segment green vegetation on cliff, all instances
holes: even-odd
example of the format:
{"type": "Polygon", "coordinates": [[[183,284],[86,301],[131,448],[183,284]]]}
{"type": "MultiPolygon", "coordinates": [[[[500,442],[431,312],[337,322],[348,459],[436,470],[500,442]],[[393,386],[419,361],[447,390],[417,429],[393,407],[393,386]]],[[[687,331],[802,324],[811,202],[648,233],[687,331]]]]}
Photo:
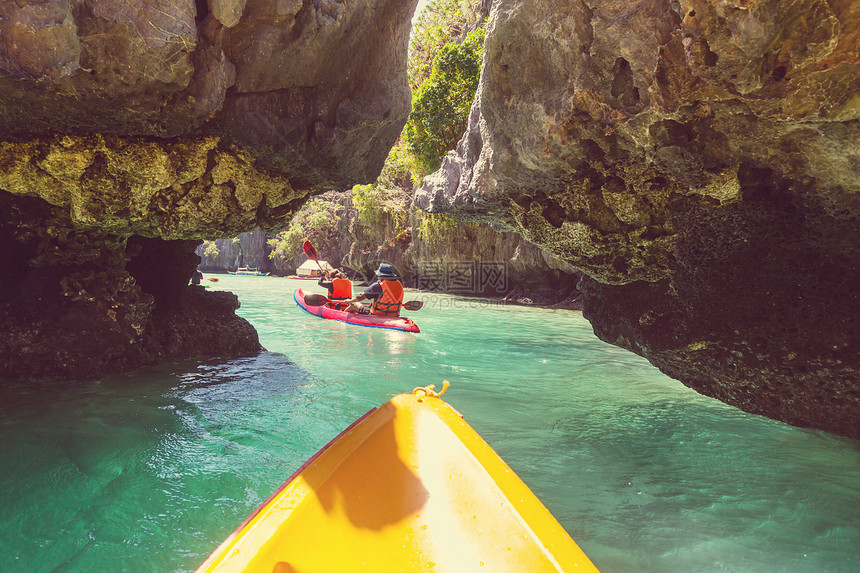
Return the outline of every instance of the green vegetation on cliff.
{"type": "Polygon", "coordinates": [[[408,74],[413,93],[413,111],[400,139],[390,151],[380,175],[373,184],[355,186],[346,193],[327,193],[309,200],[294,217],[288,228],[269,241],[272,251],[270,258],[298,264],[303,260],[301,245],[304,240],[310,239],[320,252],[345,254],[345,245],[337,244],[344,233],[364,251],[393,246],[405,250],[412,238],[412,226],[416,228],[421,239],[428,244],[438,244],[457,225],[450,217],[423,213],[411,205],[414,186],[426,175],[437,169],[447,151],[454,148],[465,130],[470,108],[478,83],[482,58],[484,34],[483,29],[477,28],[482,2],[478,0],[432,0],[417,18],[410,45],[408,74]],[[342,216],[348,224],[340,223],[342,216]]]}
{"type": "Polygon", "coordinates": [[[421,211],[416,212],[417,228],[417,237],[427,246],[431,249],[441,245],[445,240],[457,227],[464,223],[459,223],[449,215],[443,214],[428,213],[421,211]]]}
{"type": "Polygon", "coordinates": [[[204,241],[203,246],[203,253],[204,257],[215,259],[220,255],[220,251],[215,241],[204,241]]]}
{"type": "Polygon", "coordinates": [[[478,84],[483,53],[484,30],[480,28],[468,34],[462,43],[449,43],[442,46],[434,58],[429,76],[423,80],[413,94],[412,110],[403,133],[409,151],[424,174],[437,170],[446,152],[454,148],[466,128],[469,112],[478,84]]]}
{"type": "Polygon", "coordinates": [[[419,15],[414,26],[410,42],[407,69],[410,86],[413,92],[429,77],[434,59],[441,48],[447,44],[459,42],[466,32],[477,28],[479,22],[484,16],[481,12],[482,1],[478,0],[432,0],[419,15]]]}
{"type": "Polygon", "coordinates": [[[353,206],[358,210],[358,222],[369,227],[377,226],[390,219],[400,231],[406,226],[408,217],[408,196],[414,185],[413,173],[415,170],[413,158],[408,153],[401,138],[387,157],[381,174],[373,184],[355,186],[352,190],[353,206]]]}
{"type": "MultiPolygon", "coordinates": [[[[273,259],[279,257],[288,260],[294,259],[302,252],[302,243],[306,240],[311,240],[316,247],[324,252],[333,252],[337,246],[337,237],[338,223],[345,210],[344,204],[331,194],[327,194],[309,200],[292,219],[289,227],[267,242],[272,249],[269,257],[273,259]]],[[[298,261],[305,260],[302,254],[298,261]]]]}

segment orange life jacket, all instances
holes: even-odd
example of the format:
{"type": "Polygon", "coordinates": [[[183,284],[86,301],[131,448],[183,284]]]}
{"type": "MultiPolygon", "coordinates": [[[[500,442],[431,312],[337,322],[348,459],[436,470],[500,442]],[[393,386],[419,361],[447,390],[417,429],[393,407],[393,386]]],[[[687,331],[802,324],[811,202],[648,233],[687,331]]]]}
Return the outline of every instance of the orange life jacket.
{"type": "Polygon", "coordinates": [[[375,315],[386,316],[399,316],[403,298],[403,288],[402,283],[398,280],[384,280],[380,283],[384,294],[372,301],[370,312],[375,315]]]}
{"type": "Polygon", "coordinates": [[[333,288],[329,296],[330,302],[328,306],[337,310],[345,309],[347,305],[334,301],[343,301],[352,298],[352,284],[349,279],[341,278],[336,278],[331,281],[333,288]]]}

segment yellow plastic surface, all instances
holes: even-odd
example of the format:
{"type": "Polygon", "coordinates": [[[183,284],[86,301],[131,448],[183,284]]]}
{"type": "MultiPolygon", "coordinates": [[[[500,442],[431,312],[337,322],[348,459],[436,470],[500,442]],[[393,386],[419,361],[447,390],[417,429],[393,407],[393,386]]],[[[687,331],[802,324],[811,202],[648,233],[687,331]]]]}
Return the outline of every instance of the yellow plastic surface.
{"type": "Polygon", "coordinates": [[[440,398],[401,394],[369,414],[334,441],[210,556],[197,572],[334,573],[406,571],[411,572],[493,572],[598,571],[591,562],[539,500],[470,426],[440,398]]]}

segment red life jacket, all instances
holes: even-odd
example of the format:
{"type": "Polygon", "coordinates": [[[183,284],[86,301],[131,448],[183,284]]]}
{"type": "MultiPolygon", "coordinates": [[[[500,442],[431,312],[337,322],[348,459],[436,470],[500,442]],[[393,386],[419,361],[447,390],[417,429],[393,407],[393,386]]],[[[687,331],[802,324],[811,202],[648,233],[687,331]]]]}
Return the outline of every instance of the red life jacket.
{"type": "Polygon", "coordinates": [[[333,288],[329,296],[330,302],[328,306],[336,310],[343,310],[347,305],[335,301],[344,301],[352,298],[352,284],[349,279],[341,278],[336,278],[331,281],[333,288]]]}
{"type": "Polygon", "coordinates": [[[399,316],[399,312],[402,304],[403,296],[403,288],[402,283],[398,280],[384,280],[380,283],[383,290],[383,294],[372,302],[370,312],[375,315],[386,316],[399,316]]]}

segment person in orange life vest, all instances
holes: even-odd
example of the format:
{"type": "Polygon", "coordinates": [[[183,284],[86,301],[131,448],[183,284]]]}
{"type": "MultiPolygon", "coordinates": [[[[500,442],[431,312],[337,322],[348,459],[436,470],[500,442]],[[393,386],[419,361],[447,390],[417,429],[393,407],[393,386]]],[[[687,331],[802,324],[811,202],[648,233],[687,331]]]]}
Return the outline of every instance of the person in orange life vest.
{"type": "Polygon", "coordinates": [[[348,301],[347,312],[357,312],[361,314],[372,314],[382,316],[399,316],[400,309],[403,301],[403,288],[392,265],[383,262],[375,272],[378,279],[363,292],[348,301]],[[359,304],[362,300],[371,300],[371,306],[367,306],[359,304]]]}
{"type": "Polygon", "coordinates": [[[342,271],[335,269],[331,274],[331,281],[326,281],[328,273],[319,279],[318,285],[328,289],[328,297],[331,301],[326,306],[338,310],[344,310],[348,306],[346,301],[352,298],[352,284],[342,271]]]}

